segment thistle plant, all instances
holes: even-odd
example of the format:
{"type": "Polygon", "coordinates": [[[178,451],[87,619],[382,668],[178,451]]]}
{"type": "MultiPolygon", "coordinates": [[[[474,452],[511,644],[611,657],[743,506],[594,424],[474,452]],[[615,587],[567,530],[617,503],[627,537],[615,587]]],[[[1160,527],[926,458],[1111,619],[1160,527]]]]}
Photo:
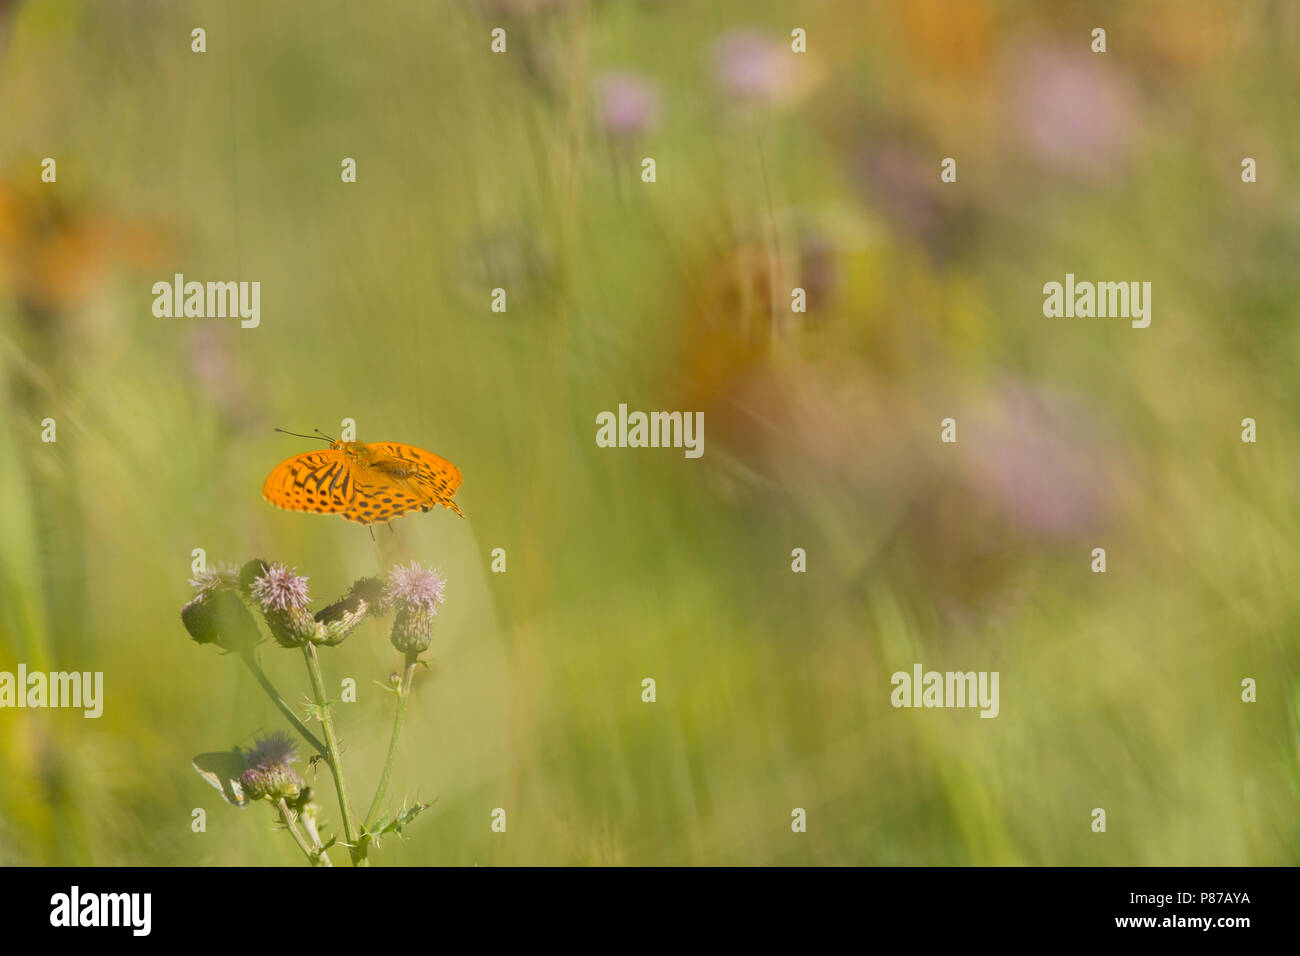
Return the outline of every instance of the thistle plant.
{"type": "Polygon", "coordinates": [[[324,762],[332,776],[343,832],[322,840],[319,808],[310,789],[293,765],[299,761],[298,749],[288,735],[278,732],[257,740],[251,749],[200,755],[193,764],[235,807],[266,800],[312,866],[333,866],[328,851],[337,844],[346,847],[353,866],[369,866],[369,853],[389,833],[400,835],[428,805],[418,803],[382,813],[416,669],[432,641],[434,620],[445,597],[445,582],[439,572],[416,563],[393,566],[385,578],[359,578],[340,599],[312,614],[307,579],[285,565],[253,559],[237,569],[223,565],[200,574],[190,582],[196,594],[181,610],[181,620],[192,639],[238,657],[277,708],[312,751],[308,763],[324,762]],[[403,671],[386,686],[397,699],[387,758],[365,817],[356,817],[350,800],[332,708],[325,689],[318,648],[339,646],[365,619],[393,614],[390,641],[403,658],[403,671]],[[265,638],[257,619],[279,648],[301,651],[312,692],[306,703],[306,718],[300,717],[279,693],[259,663],[258,648],[265,638]],[[320,738],[309,728],[308,721],[320,723],[320,738]]]}

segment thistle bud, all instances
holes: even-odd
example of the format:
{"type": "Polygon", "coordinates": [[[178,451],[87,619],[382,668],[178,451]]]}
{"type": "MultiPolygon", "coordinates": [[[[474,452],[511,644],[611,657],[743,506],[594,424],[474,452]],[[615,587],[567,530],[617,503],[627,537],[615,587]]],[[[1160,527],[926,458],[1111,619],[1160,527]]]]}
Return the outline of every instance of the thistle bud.
{"type": "Polygon", "coordinates": [[[253,600],[252,587],[256,580],[267,572],[271,567],[270,563],[261,559],[252,559],[241,566],[235,574],[236,582],[241,593],[249,600],[253,600]]]}
{"type": "Polygon", "coordinates": [[[197,595],[181,609],[182,621],[188,633],[198,644],[215,644],[226,651],[240,651],[252,648],[261,640],[255,621],[237,594],[238,581],[234,571],[226,568],[216,568],[198,576],[189,583],[197,589],[197,595]]]}
{"type": "Polygon", "coordinates": [[[395,610],[396,614],[391,634],[391,642],[395,648],[405,654],[419,653],[427,649],[431,643],[433,620],[437,613],[437,605],[444,602],[445,582],[437,570],[427,569],[413,561],[409,567],[396,566],[391,570],[385,596],[385,603],[395,610]]]}
{"type": "Polygon", "coordinates": [[[250,799],[267,799],[273,802],[283,799],[290,801],[296,800],[304,790],[305,785],[301,777],[290,765],[298,760],[296,749],[290,739],[284,734],[276,733],[257,741],[252,749],[246,755],[247,766],[240,778],[240,784],[250,799]]]}
{"type": "Polygon", "coordinates": [[[330,646],[340,644],[368,614],[378,612],[384,600],[384,585],[378,578],[368,577],[357,580],[342,599],[316,613],[315,620],[318,626],[315,641],[330,646]]]}
{"type": "Polygon", "coordinates": [[[219,642],[220,634],[217,625],[214,602],[209,595],[201,594],[182,607],[181,612],[182,623],[194,641],[200,644],[215,643],[219,642]]]}

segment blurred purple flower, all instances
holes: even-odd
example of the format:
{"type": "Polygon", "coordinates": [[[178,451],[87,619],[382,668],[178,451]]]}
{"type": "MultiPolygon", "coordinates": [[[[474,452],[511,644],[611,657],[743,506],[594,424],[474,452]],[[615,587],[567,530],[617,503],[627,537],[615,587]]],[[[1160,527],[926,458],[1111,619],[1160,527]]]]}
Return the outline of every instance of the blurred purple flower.
{"type": "Polygon", "coordinates": [[[1116,76],[1114,61],[1107,56],[1042,44],[1028,48],[1012,58],[1010,70],[1012,121],[1016,134],[1035,159],[1062,174],[1093,180],[1108,179],[1120,170],[1131,155],[1138,121],[1138,103],[1133,89],[1116,76]]]}
{"type": "Polygon", "coordinates": [[[914,140],[905,132],[876,131],[869,127],[860,135],[862,143],[849,153],[848,176],[872,209],[882,214],[896,234],[905,239],[922,243],[936,262],[947,262],[958,252],[971,232],[972,210],[962,191],[945,186],[939,178],[939,162],[943,154],[938,147],[914,140]]]}
{"type": "Polygon", "coordinates": [[[800,235],[798,248],[800,284],[806,291],[808,299],[807,304],[815,321],[821,321],[823,315],[819,310],[828,302],[838,283],[838,269],[835,250],[830,240],[822,232],[808,231],[800,235]]]}
{"type": "Polygon", "coordinates": [[[224,340],[213,326],[197,326],[190,340],[190,363],[193,374],[207,392],[214,396],[228,387],[231,371],[230,357],[224,346],[224,340]]]}
{"type": "Polygon", "coordinates": [[[245,372],[239,361],[232,338],[218,329],[216,325],[196,325],[189,337],[188,361],[193,380],[219,413],[225,424],[237,427],[256,421],[258,417],[256,401],[249,398],[258,394],[258,386],[245,372]]]}
{"type": "Polygon", "coordinates": [[[713,53],[716,79],[723,89],[738,101],[753,103],[770,103],[787,97],[792,91],[792,69],[791,54],[784,44],[765,33],[749,30],[742,30],[726,34],[715,43],[713,53]]]}
{"type": "Polygon", "coordinates": [[[612,72],[605,74],[597,80],[599,120],[603,128],[613,136],[625,138],[636,138],[658,123],[660,99],[657,89],[646,77],[630,72],[612,72]]]}
{"type": "Polygon", "coordinates": [[[251,587],[252,594],[265,612],[280,611],[300,611],[305,610],[309,601],[308,594],[308,578],[297,575],[283,564],[277,564],[268,568],[256,578],[251,587]]]}
{"type": "Polygon", "coordinates": [[[974,493],[1022,531],[1049,537],[1066,537],[1082,531],[1104,516],[1111,504],[1110,454],[1088,424],[1084,409],[1054,393],[1013,382],[999,392],[994,411],[976,417],[966,434],[978,437],[979,453],[971,455],[966,464],[974,493]]]}
{"type": "Polygon", "coordinates": [[[899,139],[883,137],[863,149],[854,164],[857,179],[892,223],[906,234],[925,239],[931,238],[943,223],[941,187],[934,159],[929,155],[899,139]]]}

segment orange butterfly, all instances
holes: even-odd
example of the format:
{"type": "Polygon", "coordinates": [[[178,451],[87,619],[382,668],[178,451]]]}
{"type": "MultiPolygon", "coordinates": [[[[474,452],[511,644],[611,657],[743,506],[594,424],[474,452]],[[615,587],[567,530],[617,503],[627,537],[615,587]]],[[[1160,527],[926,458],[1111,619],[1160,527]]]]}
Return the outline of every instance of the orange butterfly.
{"type": "Polygon", "coordinates": [[[323,435],[330,443],[329,449],[293,456],[275,467],[264,482],[263,497],[272,504],[288,510],[335,514],[364,525],[387,521],[417,509],[425,513],[439,503],[465,517],[452,499],[463,478],[457,466],[423,449],[396,442],[361,443],[335,440],[323,435]]]}

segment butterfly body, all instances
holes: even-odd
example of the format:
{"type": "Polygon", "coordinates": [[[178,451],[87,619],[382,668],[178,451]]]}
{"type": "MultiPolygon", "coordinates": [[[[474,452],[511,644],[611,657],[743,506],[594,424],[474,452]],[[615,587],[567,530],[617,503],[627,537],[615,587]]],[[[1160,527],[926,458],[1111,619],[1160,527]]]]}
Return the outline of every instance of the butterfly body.
{"type": "Polygon", "coordinates": [[[348,520],[367,525],[385,522],[415,510],[427,512],[439,503],[465,517],[452,498],[463,479],[457,466],[423,449],[396,442],[372,443],[333,441],[328,448],[295,456],[274,467],[264,483],[263,498],[284,509],[326,514],[338,514],[348,520]]]}

